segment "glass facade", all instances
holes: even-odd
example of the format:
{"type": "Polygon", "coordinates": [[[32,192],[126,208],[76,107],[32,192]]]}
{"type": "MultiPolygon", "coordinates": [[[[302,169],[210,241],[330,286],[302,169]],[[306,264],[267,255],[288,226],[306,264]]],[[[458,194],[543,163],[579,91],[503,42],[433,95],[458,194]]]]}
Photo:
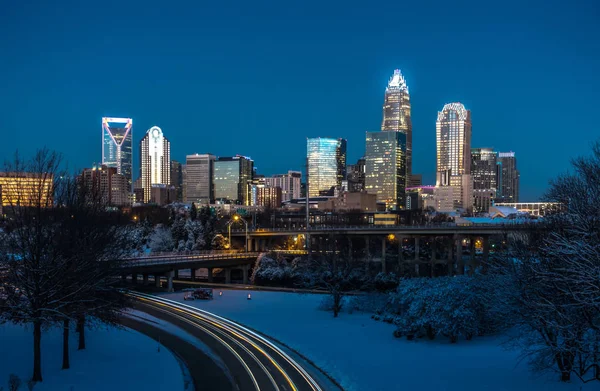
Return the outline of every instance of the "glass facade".
{"type": "Polygon", "coordinates": [[[471,116],[470,111],[465,109],[464,105],[460,103],[451,103],[445,105],[438,115],[436,125],[437,157],[437,170],[436,186],[453,186],[460,190],[453,193],[459,196],[453,202],[457,208],[472,209],[472,183],[470,178],[471,170],[471,116]]]}
{"type": "Polygon", "coordinates": [[[473,207],[474,212],[488,212],[493,200],[496,196],[497,188],[497,180],[498,176],[497,169],[497,153],[490,148],[471,148],[471,174],[473,182],[473,207]]]}
{"type": "Polygon", "coordinates": [[[317,197],[322,192],[327,192],[336,187],[341,187],[342,183],[346,175],[346,139],[319,138],[307,138],[307,167],[309,186],[309,197],[317,197]]]}
{"type": "Polygon", "coordinates": [[[170,142],[165,138],[161,129],[157,125],[149,129],[144,137],[140,142],[140,176],[142,180],[142,187],[144,190],[144,202],[150,202],[151,194],[152,185],[170,185],[171,180],[170,153],[170,142]]]}
{"type": "Polygon", "coordinates": [[[246,205],[251,205],[251,183],[253,175],[253,161],[247,157],[239,156],[233,157],[223,157],[214,162],[214,175],[215,199],[218,200],[228,201],[235,204],[246,205]]]}
{"type": "Polygon", "coordinates": [[[377,195],[377,201],[382,201],[386,203],[387,209],[404,209],[405,205],[406,173],[406,134],[398,132],[367,132],[366,141],[365,172],[365,189],[368,193],[377,195]]]}
{"type": "Polygon", "coordinates": [[[102,164],[108,167],[113,167],[117,169],[117,173],[123,175],[127,178],[129,188],[131,189],[132,183],[132,118],[120,118],[102,117],[102,164]]]}
{"type": "Polygon", "coordinates": [[[399,69],[396,69],[389,81],[385,93],[383,109],[383,119],[381,127],[381,131],[391,131],[404,133],[406,136],[406,170],[409,177],[412,173],[412,133],[411,108],[409,91],[405,80],[399,69]]]}
{"type": "Polygon", "coordinates": [[[517,160],[514,152],[500,152],[498,155],[498,187],[497,202],[519,202],[519,190],[520,174],[517,168],[517,160]]]}

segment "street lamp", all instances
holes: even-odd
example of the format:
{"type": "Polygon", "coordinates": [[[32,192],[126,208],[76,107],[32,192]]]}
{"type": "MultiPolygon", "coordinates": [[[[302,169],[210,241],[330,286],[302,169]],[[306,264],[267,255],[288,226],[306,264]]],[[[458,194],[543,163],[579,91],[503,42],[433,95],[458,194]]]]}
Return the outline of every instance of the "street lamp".
{"type": "Polygon", "coordinates": [[[244,222],[245,226],[245,239],[246,243],[245,244],[245,252],[248,252],[248,224],[246,220],[239,215],[235,214],[232,218],[228,223],[228,225],[229,243],[231,248],[231,225],[240,220],[244,222]]]}

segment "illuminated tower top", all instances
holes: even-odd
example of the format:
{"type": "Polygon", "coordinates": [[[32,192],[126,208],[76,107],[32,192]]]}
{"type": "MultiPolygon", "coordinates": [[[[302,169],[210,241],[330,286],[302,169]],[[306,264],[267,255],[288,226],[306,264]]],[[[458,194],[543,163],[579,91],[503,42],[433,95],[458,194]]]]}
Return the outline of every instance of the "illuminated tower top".
{"type": "Polygon", "coordinates": [[[132,178],[132,118],[124,118],[102,117],[102,164],[111,167],[117,168],[117,173],[124,175],[127,179],[129,185],[131,188],[132,178]]]}
{"type": "Polygon", "coordinates": [[[411,108],[409,90],[404,77],[399,69],[396,69],[389,81],[385,93],[383,109],[383,118],[381,128],[382,131],[387,131],[400,132],[406,134],[406,175],[412,175],[412,135],[411,108]]]}

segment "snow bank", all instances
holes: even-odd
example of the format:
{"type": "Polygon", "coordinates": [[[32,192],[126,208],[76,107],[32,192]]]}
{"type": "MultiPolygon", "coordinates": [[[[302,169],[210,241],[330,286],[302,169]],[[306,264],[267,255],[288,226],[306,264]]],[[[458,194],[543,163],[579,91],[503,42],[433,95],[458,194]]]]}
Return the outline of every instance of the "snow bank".
{"type": "MultiPolygon", "coordinates": [[[[347,391],[370,390],[421,390],[452,391],[475,390],[498,391],[502,390],[523,391],[580,391],[579,383],[563,384],[556,381],[557,377],[550,374],[541,376],[532,374],[524,361],[519,363],[518,352],[505,350],[500,344],[503,340],[496,338],[476,338],[471,341],[460,340],[457,344],[450,344],[446,339],[409,341],[394,338],[392,334],[395,327],[385,323],[373,321],[367,313],[342,313],[339,318],[333,318],[331,313],[317,310],[323,296],[315,294],[305,295],[294,293],[251,291],[252,299],[247,301],[248,291],[223,290],[223,297],[215,290],[215,299],[208,301],[189,301],[185,303],[232,319],[280,340],[303,354],[341,383],[347,391]]],[[[183,293],[169,293],[160,296],[183,302],[183,293]]],[[[582,391],[600,390],[599,385],[591,383],[583,386],[582,391]]]]}
{"type": "MultiPolygon", "coordinates": [[[[69,391],[142,390],[183,390],[184,386],[182,370],[177,360],[170,351],[163,347],[158,353],[157,342],[133,330],[110,329],[87,330],[86,350],[77,351],[77,333],[71,333],[70,347],[71,351],[71,369],[61,371],[62,355],[62,334],[60,329],[52,329],[42,334],[42,367],[44,381],[35,386],[34,391],[69,391]]],[[[25,382],[31,378],[33,345],[31,328],[8,324],[0,325],[0,386],[7,390],[9,374],[15,373],[23,380],[22,390],[27,389],[25,382]]]]}

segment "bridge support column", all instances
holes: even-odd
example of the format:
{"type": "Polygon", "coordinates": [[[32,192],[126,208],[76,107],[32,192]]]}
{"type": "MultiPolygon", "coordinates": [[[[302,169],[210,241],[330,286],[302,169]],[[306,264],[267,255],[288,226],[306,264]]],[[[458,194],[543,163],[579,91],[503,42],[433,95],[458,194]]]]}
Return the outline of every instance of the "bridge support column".
{"type": "Polygon", "coordinates": [[[149,274],[145,273],[143,275],[143,285],[148,285],[148,275],[149,274]]]}
{"type": "Polygon", "coordinates": [[[483,258],[482,262],[483,266],[483,273],[487,273],[489,266],[489,237],[485,235],[482,239],[483,243],[483,258]]]}
{"type": "Polygon", "coordinates": [[[174,275],[174,279],[179,279],[179,271],[180,270],[176,269],[173,271],[174,275]]]}
{"type": "Polygon", "coordinates": [[[213,282],[213,268],[207,268],[207,272],[208,282],[213,282]]]}
{"type": "Polygon", "coordinates": [[[137,277],[138,277],[136,273],[132,273],[132,284],[137,284],[137,277]]]}
{"type": "Polygon", "coordinates": [[[447,260],[448,276],[452,276],[454,271],[453,249],[453,240],[454,239],[450,238],[450,243],[447,250],[448,251],[447,256],[447,260]]]}
{"type": "Polygon", "coordinates": [[[420,237],[416,236],[414,239],[414,243],[415,259],[416,262],[419,262],[420,258],[420,237]]]}
{"type": "Polygon", "coordinates": [[[156,274],[154,275],[155,283],[155,287],[160,288],[161,286],[161,275],[156,274]]]}
{"type": "Polygon", "coordinates": [[[475,239],[473,236],[469,237],[469,244],[470,248],[469,255],[469,262],[468,275],[471,276],[473,275],[475,267],[476,267],[476,256],[475,243],[475,239]]]}
{"type": "Polygon", "coordinates": [[[226,283],[229,284],[231,283],[231,268],[227,268],[226,267],[225,272],[226,283]]]}
{"type": "Polygon", "coordinates": [[[196,279],[196,270],[198,269],[192,268],[191,267],[190,272],[191,281],[195,281],[196,279]]]}
{"type": "Polygon", "coordinates": [[[385,273],[387,272],[386,263],[386,245],[387,245],[386,241],[387,237],[385,235],[382,239],[382,247],[381,252],[382,250],[381,260],[382,268],[382,272],[385,273]]]}
{"type": "Polygon", "coordinates": [[[245,265],[242,267],[243,277],[243,284],[246,284],[246,286],[249,282],[249,277],[248,279],[249,273],[249,265],[245,265]]]}
{"type": "Polygon", "coordinates": [[[173,284],[174,271],[171,271],[167,273],[167,288],[168,292],[172,292],[174,291],[173,284]]]}
{"type": "Polygon", "coordinates": [[[365,236],[365,240],[366,254],[367,259],[369,262],[371,257],[370,246],[370,238],[369,236],[365,236]]]}
{"type": "Polygon", "coordinates": [[[403,248],[403,242],[404,238],[402,236],[398,236],[398,266],[400,274],[401,275],[403,275],[403,265],[404,261],[403,248]]]}
{"type": "Polygon", "coordinates": [[[455,239],[456,241],[456,251],[457,271],[457,275],[464,275],[464,265],[462,257],[462,236],[458,235],[457,235],[455,239]]]}
{"type": "Polygon", "coordinates": [[[436,249],[437,245],[435,236],[432,238],[431,249],[430,268],[431,268],[430,272],[430,276],[433,277],[435,276],[435,269],[436,253],[436,249]]]}

